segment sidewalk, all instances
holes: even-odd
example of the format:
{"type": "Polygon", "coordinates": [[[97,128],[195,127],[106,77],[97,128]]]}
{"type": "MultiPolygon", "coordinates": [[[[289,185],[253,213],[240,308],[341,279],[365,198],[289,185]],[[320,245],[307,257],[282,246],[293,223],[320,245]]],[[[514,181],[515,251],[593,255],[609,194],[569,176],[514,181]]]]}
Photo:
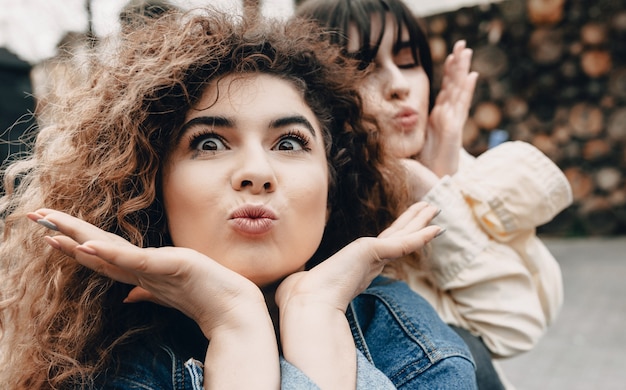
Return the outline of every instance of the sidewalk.
{"type": "Polygon", "coordinates": [[[561,266],[564,281],[565,299],[560,316],[534,350],[501,363],[508,378],[519,390],[553,389],[558,390],[599,390],[626,389],[626,237],[605,239],[596,238],[582,239],[543,239],[561,266]]]}

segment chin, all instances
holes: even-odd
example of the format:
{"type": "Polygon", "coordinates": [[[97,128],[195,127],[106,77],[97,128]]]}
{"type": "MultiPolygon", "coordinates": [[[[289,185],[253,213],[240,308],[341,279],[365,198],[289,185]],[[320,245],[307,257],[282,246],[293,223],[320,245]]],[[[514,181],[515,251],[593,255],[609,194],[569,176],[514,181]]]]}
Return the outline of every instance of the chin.
{"type": "Polygon", "coordinates": [[[388,149],[392,155],[398,158],[409,158],[419,154],[423,148],[425,140],[424,136],[424,132],[419,129],[406,133],[397,132],[392,135],[387,145],[388,149]]]}
{"type": "Polygon", "coordinates": [[[415,145],[406,145],[410,143],[407,142],[401,145],[397,145],[397,147],[391,147],[390,150],[393,156],[397,158],[412,158],[418,155],[421,151],[422,145],[417,145],[420,147],[415,147],[415,145]]]}
{"type": "Polygon", "coordinates": [[[247,276],[245,275],[249,280],[259,287],[262,288],[278,283],[290,275],[296,272],[304,270],[304,266],[298,269],[286,272],[266,274],[259,274],[247,276]]]}

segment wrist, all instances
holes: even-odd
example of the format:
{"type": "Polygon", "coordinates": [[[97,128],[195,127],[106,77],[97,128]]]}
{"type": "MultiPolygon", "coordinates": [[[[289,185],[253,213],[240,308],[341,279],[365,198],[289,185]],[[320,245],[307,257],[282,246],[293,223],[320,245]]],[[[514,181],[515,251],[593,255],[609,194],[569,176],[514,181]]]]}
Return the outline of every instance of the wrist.
{"type": "Polygon", "coordinates": [[[268,309],[265,303],[263,296],[259,292],[258,296],[237,297],[226,302],[218,309],[214,309],[210,311],[203,312],[196,321],[207,338],[210,340],[217,336],[238,334],[241,335],[263,329],[265,330],[270,329],[273,333],[273,328],[268,309]]]}

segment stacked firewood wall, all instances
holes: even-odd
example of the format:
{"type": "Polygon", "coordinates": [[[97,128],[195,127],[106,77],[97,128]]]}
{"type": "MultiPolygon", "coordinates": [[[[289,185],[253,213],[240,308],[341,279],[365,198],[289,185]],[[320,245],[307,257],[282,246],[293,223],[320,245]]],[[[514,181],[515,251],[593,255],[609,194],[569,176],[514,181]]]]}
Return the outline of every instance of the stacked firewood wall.
{"type": "Polygon", "coordinates": [[[553,160],[565,173],[573,188],[574,204],[551,222],[539,229],[540,233],[558,235],[620,235],[626,233],[626,0],[506,0],[499,3],[466,8],[425,18],[424,23],[429,33],[435,66],[435,84],[439,85],[442,62],[456,40],[465,39],[474,51],[472,66],[480,75],[470,117],[465,129],[464,144],[470,153],[477,155],[486,150],[495,130],[504,130],[510,140],[522,140],[533,144],[553,160]]]}

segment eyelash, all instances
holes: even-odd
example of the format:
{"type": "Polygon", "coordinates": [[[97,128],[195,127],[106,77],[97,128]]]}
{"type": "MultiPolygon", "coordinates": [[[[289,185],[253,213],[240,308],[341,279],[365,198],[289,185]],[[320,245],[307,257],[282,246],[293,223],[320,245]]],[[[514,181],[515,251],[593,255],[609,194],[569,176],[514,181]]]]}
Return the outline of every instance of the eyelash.
{"type": "Polygon", "coordinates": [[[219,139],[225,146],[227,143],[223,137],[212,131],[208,130],[206,131],[202,131],[194,134],[190,137],[189,146],[191,150],[197,151],[197,148],[201,141],[205,140],[206,138],[213,137],[219,139]]]}
{"type": "Polygon", "coordinates": [[[296,130],[289,130],[289,131],[281,136],[278,141],[277,144],[286,139],[294,139],[298,141],[304,151],[310,151],[311,149],[309,146],[310,142],[309,138],[301,133],[300,131],[296,130]]]}
{"type": "MultiPolygon", "coordinates": [[[[189,148],[194,151],[198,151],[197,148],[200,143],[207,138],[214,137],[220,140],[223,144],[227,146],[228,144],[225,139],[214,131],[207,130],[196,133],[191,136],[189,142],[189,148]]],[[[308,137],[298,130],[289,130],[289,131],[281,135],[275,144],[278,145],[282,141],[289,139],[295,139],[301,146],[303,151],[310,151],[310,141],[308,137]]],[[[296,150],[291,152],[297,152],[296,150]]]]}

